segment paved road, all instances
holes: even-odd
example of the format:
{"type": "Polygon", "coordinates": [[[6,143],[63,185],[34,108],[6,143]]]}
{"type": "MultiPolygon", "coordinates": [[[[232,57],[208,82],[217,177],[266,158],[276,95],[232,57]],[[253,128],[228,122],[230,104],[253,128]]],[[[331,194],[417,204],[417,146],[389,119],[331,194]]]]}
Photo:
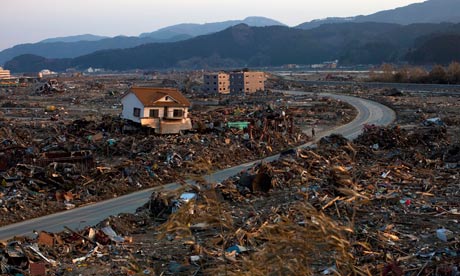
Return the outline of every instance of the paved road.
{"type": "MultiPolygon", "coordinates": [[[[64,225],[74,229],[82,228],[87,225],[94,225],[111,215],[134,212],[136,209],[147,201],[152,191],[166,189],[170,190],[178,188],[180,185],[176,183],[172,183],[164,186],[152,188],[94,204],[18,223],[9,225],[0,228],[0,240],[8,239],[14,236],[31,235],[34,230],[40,231],[41,230],[56,232],[63,230],[64,225]]],[[[358,111],[358,116],[351,123],[336,128],[317,133],[316,137],[319,139],[332,133],[339,133],[350,139],[354,138],[361,132],[363,124],[389,125],[395,118],[395,113],[387,107],[371,101],[343,95],[321,94],[325,96],[346,101],[355,107],[358,111]]],[[[240,171],[250,167],[261,160],[259,160],[216,172],[210,175],[205,176],[205,179],[212,182],[220,182],[227,178],[236,174],[240,171]]],[[[279,155],[275,155],[264,159],[264,161],[269,161],[277,159],[279,155]]],[[[303,93],[301,92],[288,92],[291,93],[303,93]]],[[[308,143],[300,147],[312,144],[308,143]]]]}

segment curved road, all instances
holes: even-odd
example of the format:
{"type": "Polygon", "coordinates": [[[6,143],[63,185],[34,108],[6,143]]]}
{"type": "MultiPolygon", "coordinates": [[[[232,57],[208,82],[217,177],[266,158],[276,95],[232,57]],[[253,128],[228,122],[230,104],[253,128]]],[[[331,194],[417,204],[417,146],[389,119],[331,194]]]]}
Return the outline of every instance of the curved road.
{"type": "MultiPolygon", "coordinates": [[[[0,228],[0,240],[4,240],[17,236],[31,235],[34,230],[55,232],[62,231],[64,226],[76,229],[89,225],[94,225],[111,215],[115,215],[121,213],[131,213],[148,200],[152,192],[167,189],[169,190],[179,188],[181,184],[172,183],[163,186],[151,188],[90,205],[74,209],[5,226],[0,228]]],[[[364,124],[388,125],[395,119],[395,115],[394,111],[387,107],[376,102],[349,96],[323,93],[323,96],[329,97],[347,102],[353,106],[358,110],[358,115],[353,121],[345,125],[332,129],[319,132],[316,136],[317,140],[332,133],[336,133],[341,134],[347,138],[352,139],[359,135],[364,124]]],[[[232,176],[258,162],[265,161],[271,161],[277,159],[280,155],[276,155],[264,159],[243,164],[205,176],[206,180],[212,182],[220,182],[231,176],[232,176]]],[[[309,146],[313,143],[308,143],[299,147],[309,146]]],[[[305,92],[286,92],[292,94],[305,92]]],[[[193,181],[187,181],[189,184],[193,181]]]]}

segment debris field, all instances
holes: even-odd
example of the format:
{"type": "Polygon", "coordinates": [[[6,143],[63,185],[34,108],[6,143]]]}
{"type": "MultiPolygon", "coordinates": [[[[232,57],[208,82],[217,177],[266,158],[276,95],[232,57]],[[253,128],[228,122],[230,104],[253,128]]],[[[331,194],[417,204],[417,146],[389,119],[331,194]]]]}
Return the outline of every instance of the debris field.
{"type": "MultiPolygon", "coordinates": [[[[262,158],[310,141],[310,129],[313,124],[328,127],[350,121],[354,115],[352,108],[346,104],[314,96],[300,97],[289,97],[277,102],[282,96],[278,94],[247,96],[245,104],[235,104],[236,99],[218,99],[210,105],[204,105],[198,96],[194,96],[197,102],[192,111],[193,131],[183,135],[159,136],[150,132],[148,128],[141,128],[112,115],[95,116],[90,110],[87,116],[60,112],[59,120],[52,120],[43,116],[29,120],[16,119],[6,116],[0,123],[0,173],[2,177],[0,188],[0,225],[5,225],[118,196],[150,187],[184,180],[242,163],[262,158]],[[307,103],[300,106],[288,106],[287,100],[307,103]],[[244,122],[245,126],[229,127],[228,122],[244,122]]],[[[47,95],[42,107],[43,113],[50,104],[50,99],[61,100],[65,92],[47,95]]],[[[25,88],[19,86],[15,103],[22,102],[21,107],[30,104],[22,93],[25,88]]],[[[105,88],[98,82],[90,82],[92,89],[105,88]]],[[[95,92],[87,101],[100,103],[95,92]]],[[[9,116],[15,117],[14,110],[8,111],[9,116]]],[[[68,110],[61,106],[58,110],[68,110]]],[[[108,109],[113,103],[109,101],[108,109]]]]}
{"type": "MultiPolygon", "coordinates": [[[[200,161],[196,167],[186,161],[186,153],[175,149],[181,159],[163,152],[162,158],[154,159],[142,150],[125,160],[121,157],[142,144],[143,133],[131,138],[120,130],[127,141],[114,136],[115,131],[106,125],[99,144],[92,139],[101,129],[86,126],[82,129],[97,129],[95,133],[74,134],[72,138],[94,146],[91,150],[96,162],[96,174],[83,177],[88,181],[99,179],[102,184],[109,175],[111,183],[117,180],[124,183],[127,191],[134,185],[171,174],[171,180],[194,175],[198,180],[196,185],[185,185],[177,191],[153,193],[150,200],[134,214],[121,214],[107,218],[98,225],[55,233],[38,232],[32,237],[19,237],[1,244],[1,269],[4,274],[59,275],[260,275],[459,275],[459,210],[458,196],[460,172],[460,147],[455,124],[441,116],[440,120],[425,120],[431,116],[420,116],[409,125],[382,127],[366,125],[358,138],[352,141],[335,134],[322,138],[315,146],[283,151],[279,159],[270,163],[260,163],[220,183],[199,182],[199,174],[219,167],[212,162],[200,161]],[[153,174],[143,164],[147,160],[162,160],[148,164],[153,174]],[[133,167],[128,174],[123,170],[133,167]],[[110,146],[108,139],[116,140],[110,146]]],[[[237,134],[231,129],[221,132],[218,122],[211,124],[208,117],[195,132],[182,136],[152,138],[174,140],[174,145],[181,145],[176,140],[185,139],[184,144],[195,142],[199,145],[208,134],[228,147],[225,139],[231,139],[233,145],[237,135],[241,141],[239,149],[249,146],[244,143],[250,134],[248,129],[237,134]]],[[[29,175],[43,166],[17,164],[9,169],[29,175]]],[[[290,143],[283,144],[284,139],[275,140],[280,146],[273,152],[291,147],[302,140],[294,136],[290,143]]],[[[60,195],[64,203],[74,204],[76,194],[88,194],[84,189],[81,193],[72,193],[73,201],[67,201],[68,191],[64,189],[60,195]]],[[[59,171],[59,166],[48,165],[45,170],[54,169],[56,175],[68,177],[70,169],[59,171]]],[[[406,120],[404,109],[395,104],[399,122],[406,120]]],[[[4,183],[22,183],[25,187],[25,180],[9,180],[4,183]]],[[[255,158],[268,153],[258,152],[251,155],[255,158]]],[[[380,101],[391,100],[393,96],[383,96],[380,101]]],[[[27,187],[26,194],[39,193],[27,187]]],[[[112,117],[108,122],[120,128],[112,117]]],[[[84,170],[83,161],[78,164],[80,171],[84,170]]],[[[426,113],[426,105],[419,113],[426,113]]],[[[98,123],[87,121],[89,125],[98,123]]]]}
{"type": "Polygon", "coordinates": [[[108,218],[97,226],[80,230],[70,229],[61,233],[38,233],[36,238],[24,238],[3,244],[3,269],[29,270],[32,263],[42,264],[48,271],[60,275],[93,275],[97,273],[135,275],[287,275],[351,275],[457,275],[458,263],[458,217],[460,213],[457,199],[460,155],[458,150],[460,145],[450,141],[444,126],[428,126],[409,131],[396,127],[384,128],[366,125],[364,133],[352,142],[339,135],[332,135],[321,139],[316,147],[309,147],[285,153],[276,161],[257,165],[221,183],[203,183],[197,186],[184,187],[180,191],[152,194],[151,200],[134,214],[122,214],[108,218]],[[191,200],[180,202],[176,201],[185,190],[195,195],[191,200]]]}

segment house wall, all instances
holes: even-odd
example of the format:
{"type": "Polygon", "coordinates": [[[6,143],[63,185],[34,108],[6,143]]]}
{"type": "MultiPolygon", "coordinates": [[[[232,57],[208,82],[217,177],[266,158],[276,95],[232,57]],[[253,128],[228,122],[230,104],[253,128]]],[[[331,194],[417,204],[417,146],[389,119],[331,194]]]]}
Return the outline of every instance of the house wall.
{"type": "Polygon", "coordinates": [[[151,128],[158,129],[160,125],[160,118],[151,118],[143,117],[145,118],[141,118],[141,125],[150,127],[151,128]]]}
{"type": "Polygon", "coordinates": [[[143,112],[142,117],[148,118],[150,115],[150,110],[154,109],[159,110],[159,118],[165,117],[164,116],[164,108],[162,107],[146,107],[143,112]]]}
{"type": "Polygon", "coordinates": [[[243,93],[244,91],[244,73],[242,72],[235,72],[230,74],[230,91],[232,94],[237,93],[243,93]]]}
{"type": "Polygon", "coordinates": [[[205,92],[214,93],[226,94],[230,93],[230,79],[229,74],[225,73],[214,73],[212,74],[205,74],[203,77],[204,82],[204,86],[203,88],[205,92]]]}
{"type": "Polygon", "coordinates": [[[143,126],[147,126],[155,129],[155,132],[159,134],[170,134],[179,133],[180,131],[193,129],[192,128],[191,120],[188,116],[188,108],[174,108],[170,107],[168,111],[169,119],[168,117],[158,118],[151,118],[147,117],[141,118],[141,123],[143,126]],[[173,109],[181,109],[185,112],[183,117],[178,117],[172,118],[173,113],[173,109]]]}
{"type": "Polygon", "coordinates": [[[265,89],[264,85],[265,81],[265,72],[235,72],[230,74],[230,93],[253,93],[265,89]]]}
{"type": "Polygon", "coordinates": [[[181,118],[188,118],[188,108],[174,107],[168,107],[166,112],[165,107],[146,107],[144,110],[143,114],[142,112],[142,117],[147,118],[149,118],[150,112],[150,110],[155,109],[159,110],[159,118],[173,118],[174,110],[178,109],[183,111],[184,116],[180,117],[181,118]]]}
{"type": "Polygon", "coordinates": [[[188,130],[192,129],[192,126],[190,118],[185,118],[177,121],[169,120],[165,120],[161,121],[159,128],[155,128],[155,132],[161,134],[173,134],[178,133],[181,131],[188,130]]]}
{"type": "Polygon", "coordinates": [[[253,93],[262,90],[264,90],[265,76],[264,72],[245,72],[244,74],[245,88],[244,88],[246,93],[253,93]]]}
{"type": "Polygon", "coordinates": [[[218,79],[219,77],[219,90],[218,88],[220,94],[226,94],[230,93],[230,79],[229,74],[224,73],[220,73],[218,79]]]}
{"type": "Polygon", "coordinates": [[[167,112],[163,117],[166,118],[188,118],[188,108],[169,107],[168,107],[167,112]],[[173,116],[174,112],[175,109],[184,111],[183,112],[183,116],[181,117],[175,117],[173,116]]]}
{"type": "Polygon", "coordinates": [[[130,120],[135,122],[140,123],[140,118],[138,117],[134,117],[133,114],[133,110],[135,107],[141,109],[140,117],[141,116],[145,115],[145,111],[143,111],[143,105],[133,93],[129,93],[129,94],[122,98],[121,102],[123,106],[122,113],[122,118],[130,120]]]}
{"type": "Polygon", "coordinates": [[[158,102],[174,102],[174,99],[173,98],[169,96],[166,96],[158,100],[158,102]]]}

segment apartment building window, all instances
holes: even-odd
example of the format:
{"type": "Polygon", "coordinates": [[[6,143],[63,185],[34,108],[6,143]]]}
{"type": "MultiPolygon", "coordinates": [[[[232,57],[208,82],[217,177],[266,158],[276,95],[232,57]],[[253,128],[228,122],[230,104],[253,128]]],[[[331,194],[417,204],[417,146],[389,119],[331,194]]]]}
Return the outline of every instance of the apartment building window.
{"type": "Polygon", "coordinates": [[[154,118],[159,118],[159,110],[157,109],[150,109],[149,113],[149,117],[154,118]]]}
{"type": "Polygon", "coordinates": [[[140,108],[134,108],[133,111],[133,116],[136,117],[140,117],[140,110],[141,112],[140,108]]]}
{"type": "Polygon", "coordinates": [[[182,117],[183,115],[183,110],[179,109],[174,109],[173,112],[173,117],[182,117]]]}

